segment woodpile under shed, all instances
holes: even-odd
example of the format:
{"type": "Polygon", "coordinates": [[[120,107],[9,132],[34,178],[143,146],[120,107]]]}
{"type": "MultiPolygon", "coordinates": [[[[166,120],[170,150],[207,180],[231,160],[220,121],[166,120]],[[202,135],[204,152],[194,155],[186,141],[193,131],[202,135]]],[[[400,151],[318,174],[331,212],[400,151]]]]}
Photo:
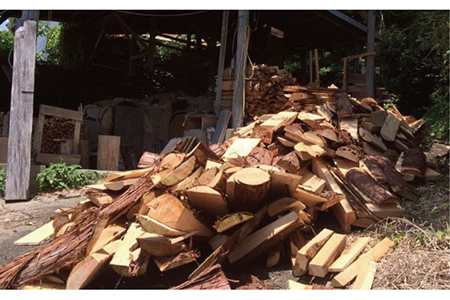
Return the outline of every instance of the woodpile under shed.
{"type": "MultiPolygon", "coordinates": [[[[0,288],[27,288],[57,276],[57,288],[77,289],[93,287],[91,282],[111,271],[127,278],[138,278],[152,272],[162,273],[198,265],[183,281],[164,288],[183,289],[231,289],[227,276],[227,270],[237,270],[264,256],[269,267],[277,264],[283,255],[289,255],[294,276],[312,275],[321,278],[333,273],[332,288],[344,288],[354,281],[353,288],[370,289],[376,269],[376,262],[391,249],[393,242],[387,238],[365,252],[369,239],[362,238],[350,244],[345,237],[352,227],[366,228],[385,218],[402,216],[402,202],[418,200],[413,184],[425,180],[435,180],[440,174],[427,166],[426,156],[420,149],[414,135],[423,123],[396,110],[385,110],[372,99],[355,100],[337,88],[315,88],[287,85],[281,90],[286,101],[281,112],[263,115],[238,131],[224,143],[207,146],[201,142],[188,151],[181,151],[181,140],[171,152],[161,155],[146,153],[141,162],[142,169],[111,174],[103,182],[87,187],[85,194],[87,199],[72,210],[65,211],[55,217],[49,243],[0,267],[0,288]],[[319,231],[318,217],[325,212],[332,212],[340,226],[340,230],[324,229],[319,231]]],[[[303,285],[292,281],[290,289],[331,288],[318,285],[303,285]]]]}

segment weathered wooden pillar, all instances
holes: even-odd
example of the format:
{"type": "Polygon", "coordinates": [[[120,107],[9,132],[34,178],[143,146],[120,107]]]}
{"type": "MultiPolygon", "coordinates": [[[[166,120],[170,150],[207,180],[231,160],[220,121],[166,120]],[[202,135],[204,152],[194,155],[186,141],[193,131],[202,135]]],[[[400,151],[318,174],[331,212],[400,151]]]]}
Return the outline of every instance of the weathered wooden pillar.
{"type": "Polygon", "coordinates": [[[22,13],[22,18],[17,22],[16,26],[14,48],[14,58],[11,95],[10,120],[9,129],[8,156],[7,164],[5,200],[26,200],[28,196],[31,162],[32,131],[33,113],[33,106],[35,75],[36,49],[36,40],[39,15],[39,11],[30,11],[24,10],[22,13]]]}
{"type": "Polygon", "coordinates": [[[218,67],[217,80],[216,87],[215,108],[215,112],[218,116],[220,112],[221,103],[222,87],[223,79],[224,65],[226,53],[227,36],[228,30],[229,11],[224,9],[222,19],[220,50],[219,54],[218,67]]]}
{"type": "MultiPolygon", "coordinates": [[[[375,64],[375,56],[368,56],[366,60],[367,67],[366,70],[366,96],[374,98],[375,64]]],[[[375,11],[371,9],[368,13],[368,18],[367,41],[367,52],[371,52],[375,51],[375,11]]]]}
{"type": "Polygon", "coordinates": [[[156,30],[157,22],[155,17],[152,17],[150,21],[150,36],[149,45],[148,64],[148,69],[149,73],[153,73],[154,71],[154,65],[156,50],[156,30]]]}
{"type": "Polygon", "coordinates": [[[233,96],[232,117],[232,127],[237,128],[243,126],[244,106],[245,89],[244,88],[244,81],[246,58],[246,43],[245,39],[246,35],[246,28],[249,23],[249,10],[239,10],[238,15],[238,21],[237,44],[236,57],[235,80],[235,87],[233,96]]]}

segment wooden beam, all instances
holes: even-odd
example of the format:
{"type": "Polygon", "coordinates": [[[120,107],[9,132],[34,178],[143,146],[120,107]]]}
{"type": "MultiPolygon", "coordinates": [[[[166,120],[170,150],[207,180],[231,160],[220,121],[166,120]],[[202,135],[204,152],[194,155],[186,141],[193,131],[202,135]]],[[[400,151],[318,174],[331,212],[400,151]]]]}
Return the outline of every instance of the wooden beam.
{"type": "Polygon", "coordinates": [[[10,124],[8,146],[7,175],[5,200],[26,200],[28,196],[28,192],[30,176],[33,110],[33,106],[35,75],[36,49],[36,39],[39,15],[39,11],[28,11],[24,10],[22,13],[22,18],[17,22],[15,35],[14,48],[14,62],[11,95],[10,124]]]}
{"type": "Polygon", "coordinates": [[[244,105],[244,96],[245,98],[244,89],[244,84],[246,57],[246,38],[247,26],[249,22],[249,10],[239,10],[238,15],[237,49],[236,54],[235,80],[236,80],[234,93],[233,97],[232,116],[232,127],[234,128],[243,127],[244,105]]]}
{"type": "Polygon", "coordinates": [[[226,52],[227,37],[228,29],[229,11],[224,9],[222,19],[221,40],[219,56],[218,68],[216,88],[215,109],[215,113],[219,116],[221,105],[222,87],[224,67],[226,52]]]}
{"type": "Polygon", "coordinates": [[[149,49],[148,60],[147,69],[149,73],[153,73],[154,71],[155,60],[156,48],[156,29],[157,23],[156,18],[151,18],[150,21],[150,32],[149,49]]]}
{"type": "MultiPolygon", "coordinates": [[[[375,71],[375,60],[374,56],[368,56],[366,60],[367,67],[366,74],[366,97],[370,97],[374,98],[374,93],[375,71]]],[[[370,10],[368,13],[368,19],[367,42],[367,52],[375,52],[375,23],[376,19],[374,10],[370,10]]]]}
{"type": "Polygon", "coordinates": [[[315,50],[314,48],[315,63],[316,77],[315,82],[316,82],[320,84],[320,77],[319,68],[319,64],[318,49],[316,48],[315,50]]]}

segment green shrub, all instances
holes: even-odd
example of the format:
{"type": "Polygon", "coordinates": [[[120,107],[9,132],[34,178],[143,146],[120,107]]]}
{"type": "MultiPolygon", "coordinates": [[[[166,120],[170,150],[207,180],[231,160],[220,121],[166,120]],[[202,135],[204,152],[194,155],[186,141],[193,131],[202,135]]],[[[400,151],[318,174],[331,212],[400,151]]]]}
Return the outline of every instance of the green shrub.
{"type": "Polygon", "coordinates": [[[5,172],[3,168],[0,168],[0,196],[4,196],[6,183],[6,176],[5,172]]]}
{"type": "Polygon", "coordinates": [[[77,188],[86,185],[96,183],[100,179],[98,173],[94,171],[80,171],[81,166],[77,165],[71,165],[69,166],[64,163],[58,163],[56,164],[52,164],[42,172],[38,174],[36,178],[39,184],[40,190],[44,192],[49,192],[61,190],[65,189],[68,190],[73,188],[77,188]]]}

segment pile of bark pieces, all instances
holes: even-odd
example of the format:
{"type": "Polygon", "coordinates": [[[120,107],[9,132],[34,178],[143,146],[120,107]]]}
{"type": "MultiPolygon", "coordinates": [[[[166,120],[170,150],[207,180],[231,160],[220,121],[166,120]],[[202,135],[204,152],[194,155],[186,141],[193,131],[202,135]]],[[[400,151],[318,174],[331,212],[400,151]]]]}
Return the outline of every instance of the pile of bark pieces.
{"type": "MultiPolygon", "coordinates": [[[[352,226],[367,227],[386,217],[396,217],[402,214],[401,201],[416,201],[418,197],[410,183],[435,178],[414,138],[414,130],[407,118],[385,110],[369,99],[360,102],[334,88],[329,101],[322,104],[296,103],[287,111],[265,116],[237,131],[233,137],[221,144],[208,147],[201,142],[187,153],[179,151],[181,146],[161,156],[146,153],[139,164],[143,169],[112,174],[103,182],[86,188],[86,198],[75,209],[63,211],[54,218],[49,243],[31,252],[18,257],[0,268],[0,288],[33,288],[51,280],[54,287],[70,289],[97,288],[99,280],[115,275],[135,282],[134,288],[155,288],[147,278],[165,276],[166,283],[156,288],[190,289],[220,289],[241,288],[228,274],[264,257],[269,268],[280,261],[282,253],[289,253],[294,275],[331,273],[330,268],[345,247],[345,236],[330,230],[315,235],[319,214],[334,213],[344,233],[349,232],[352,226]],[[288,240],[288,251],[281,251],[288,240]]],[[[350,246],[351,255],[334,279],[345,278],[332,286],[343,288],[356,278],[355,286],[368,287],[375,263],[392,243],[388,240],[358,258],[362,246],[350,246]]]]}
{"type": "Polygon", "coordinates": [[[248,82],[251,83],[246,90],[245,122],[253,121],[255,117],[271,113],[275,113],[281,110],[288,101],[283,90],[285,86],[296,84],[296,79],[287,70],[283,69],[280,70],[277,66],[269,66],[262,64],[253,67],[251,77],[248,82]]]}

